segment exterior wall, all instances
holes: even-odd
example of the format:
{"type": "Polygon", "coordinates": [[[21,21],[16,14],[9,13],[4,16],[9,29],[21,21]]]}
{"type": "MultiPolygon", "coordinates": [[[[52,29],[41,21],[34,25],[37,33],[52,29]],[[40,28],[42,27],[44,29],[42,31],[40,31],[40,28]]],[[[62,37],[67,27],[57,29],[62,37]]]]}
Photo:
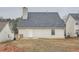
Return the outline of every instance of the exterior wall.
{"type": "Polygon", "coordinates": [[[51,29],[34,29],[36,30],[31,30],[33,31],[32,35],[34,36],[32,37],[49,37],[51,34],[51,29]]]}
{"type": "Polygon", "coordinates": [[[55,38],[65,38],[64,33],[64,29],[55,29],[55,38]]]}
{"type": "Polygon", "coordinates": [[[75,20],[71,17],[73,16],[69,16],[68,21],[66,23],[66,35],[70,35],[72,37],[76,36],[75,31],[75,20]]]}
{"type": "Polygon", "coordinates": [[[77,31],[79,33],[79,20],[75,22],[75,34],[77,31]],[[76,25],[77,22],[78,24],[76,25]]]}
{"type": "Polygon", "coordinates": [[[9,40],[13,40],[14,36],[14,33],[12,33],[9,27],[9,24],[6,24],[6,25],[0,33],[0,42],[9,40]]]}
{"type": "Polygon", "coordinates": [[[79,30],[79,25],[75,25],[75,30],[79,30]]]}
{"type": "Polygon", "coordinates": [[[18,35],[23,34],[23,38],[31,37],[44,38],[64,38],[64,29],[55,29],[55,35],[52,35],[51,33],[52,29],[19,29],[18,32],[19,30],[18,35]]]}

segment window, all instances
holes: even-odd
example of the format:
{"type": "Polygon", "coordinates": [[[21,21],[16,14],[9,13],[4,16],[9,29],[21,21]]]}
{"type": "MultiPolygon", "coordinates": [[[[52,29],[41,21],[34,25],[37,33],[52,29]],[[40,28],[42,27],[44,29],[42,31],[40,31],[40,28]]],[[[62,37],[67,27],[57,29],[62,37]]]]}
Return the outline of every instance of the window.
{"type": "Polygon", "coordinates": [[[77,22],[76,25],[79,25],[77,22]]]}
{"type": "Polygon", "coordinates": [[[8,38],[11,38],[11,36],[12,35],[8,34],[8,38]]]}
{"type": "Polygon", "coordinates": [[[20,34],[20,38],[23,38],[23,34],[20,34]]]}
{"type": "Polygon", "coordinates": [[[8,34],[8,38],[10,38],[10,34],[8,34]]]}
{"type": "Polygon", "coordinates": [[[79,30],[76,30],[76,34],[79,34],[79,30]]]}
{"type": "Polygon", "coordinates": [[[55,35],[55,30],[51,30],[51,35],[55,35]]]}

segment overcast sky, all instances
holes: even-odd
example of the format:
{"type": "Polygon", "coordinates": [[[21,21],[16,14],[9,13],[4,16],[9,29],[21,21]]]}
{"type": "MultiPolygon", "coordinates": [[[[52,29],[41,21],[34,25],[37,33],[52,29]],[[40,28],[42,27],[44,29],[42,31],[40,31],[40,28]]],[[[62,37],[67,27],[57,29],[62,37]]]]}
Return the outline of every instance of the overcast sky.
{"type": "MultiPolygon", "coordinates": [[[[65,7],[39,7],[41,8],[37,7],[29,7],[28,10],[30,12],[58,12],[62,19],[64,17],[62,16],[67,16],[68,13],[79,13],[79,7],[67,7],[69,8],[65,7]]],[[[21,16],[22,14],[22,8],[20,7],[0,7],[0,17],[9,18],[16,18],[21,16]]]]}

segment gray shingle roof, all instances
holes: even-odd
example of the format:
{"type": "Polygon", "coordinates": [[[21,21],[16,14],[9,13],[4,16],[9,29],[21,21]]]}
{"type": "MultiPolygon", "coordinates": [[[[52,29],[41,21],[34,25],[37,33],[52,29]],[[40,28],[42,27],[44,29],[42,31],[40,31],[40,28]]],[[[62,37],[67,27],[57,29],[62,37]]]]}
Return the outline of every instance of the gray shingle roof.
{"type": "Polygon", "coordinates": [[[0,21],[0,31],[2,31],[2,30],[5,26],[5,25],[8,23],[4,21],[0,21]]]}
{"type": "Polygon", "coordinates": [[[17,25],[17,27],[64,27],[64,22],[59,16],[57,12],[28,12],[28,19],[23,20],[25,19],[19,21],[17,25]]]}
{"type": "Polygon", "coordinates": [[[75,20],[79,20],[79,13],[70,13],[72,14],[68,14],[71,15],[75,20]]]}

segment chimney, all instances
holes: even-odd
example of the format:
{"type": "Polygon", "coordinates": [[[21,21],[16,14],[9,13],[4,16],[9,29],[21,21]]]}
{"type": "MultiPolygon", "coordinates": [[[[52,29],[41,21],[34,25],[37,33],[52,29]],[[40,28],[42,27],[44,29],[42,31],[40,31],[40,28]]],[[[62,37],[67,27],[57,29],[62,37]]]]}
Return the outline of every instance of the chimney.
{"type": "Polygon", "coordinates": [[[23,7],[22,10],[22,15],[23,13],[22,17],[23,19],[27,19],[28,17],[28,8],[27,7],[23,7]]]}

